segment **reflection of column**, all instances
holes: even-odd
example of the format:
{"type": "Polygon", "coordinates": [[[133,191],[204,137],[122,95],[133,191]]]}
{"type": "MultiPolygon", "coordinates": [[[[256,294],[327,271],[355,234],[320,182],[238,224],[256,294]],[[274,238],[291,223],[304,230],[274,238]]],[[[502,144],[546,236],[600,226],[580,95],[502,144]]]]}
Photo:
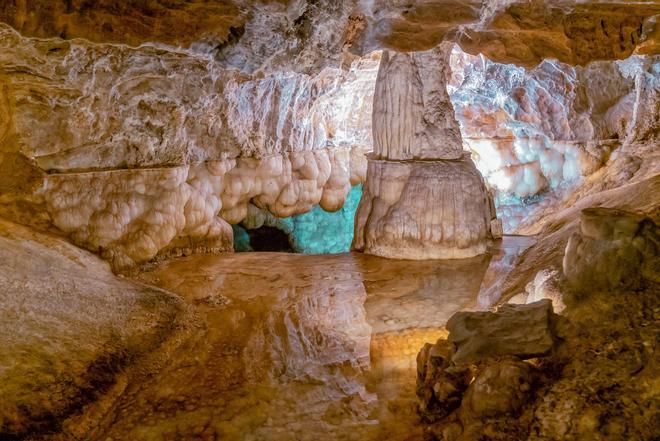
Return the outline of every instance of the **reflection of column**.
{"type": "Polygon", "coordinates": [[[448,68],[450,46],[445,44],[429,51],[406,54],[384,52],[376,84],[373,115],[374,152],[369,161],[366,184],[357,214],[353,249],[385,257],[415,259],[465,258],[485,253],[489,237],[491,214],[489,198],[483,179],[470,159],[463,152],[460,132],[446,89],[446,72],[448,68]]]}

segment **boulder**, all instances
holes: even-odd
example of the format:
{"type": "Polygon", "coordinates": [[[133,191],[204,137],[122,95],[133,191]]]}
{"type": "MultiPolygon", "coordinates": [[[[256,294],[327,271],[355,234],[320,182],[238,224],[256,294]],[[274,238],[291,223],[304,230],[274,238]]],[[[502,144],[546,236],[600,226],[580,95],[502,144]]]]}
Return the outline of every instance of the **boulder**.
{"type": "MultiPolygon", "coordinates": [[[[0,219],[0,397],[0,440],[20,439],[59,430],[64,420],[77,415],[89,404],[101,401],[100,407],[110,406],[131,374],[132,367],[143,361],[189,323],[191,317],[180,299],[166,291],[115,276],[106,262],[86,251],[79,249],[57,236],[40,233],[0,219]]],[[[83,439],[76,425],[63,439],[83,439]]],[[[149,365],[157,368],[158,362],[150,359],[149,365]]]]}
{"type": "Polygon", "coordinates": [[[504,304],[495,312],[458,312],[449,319],[447,326],[449,333],[448,341],[454,345],[455,351],[451,359],[454,364],[458,366],[480,363],[489,357],[516,356],[522,359],[532,358],[546,355],[551,352],[555,343],[554,320],[556,316],[552,310],[552,301],[545,299],[538,302],[525,305],[504,304]]]}

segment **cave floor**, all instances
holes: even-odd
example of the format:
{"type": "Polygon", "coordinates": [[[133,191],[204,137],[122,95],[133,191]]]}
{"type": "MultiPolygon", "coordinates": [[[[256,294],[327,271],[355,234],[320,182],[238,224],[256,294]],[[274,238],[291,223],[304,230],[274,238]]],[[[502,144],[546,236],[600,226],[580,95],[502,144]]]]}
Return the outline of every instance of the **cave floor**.
{"type": "Polygon", "coordinates": [[[351,253],[335,255],[307,255],[276,253],[239,253],[231,255],[198,255],[169,261],[140,273],[139,280],[177,293],[192,307],[192,323],[162,369],[131,382],[95,438],[102,440],[293,440],[403,440],[422,439],[415,407],[415,356],[422,345],[446,335],[443,328],[448,318],[458,310],[486,308],[496,300],[488,292],[521,252],[535,240],[530,237],[505,237],[489,255],[460,261],[398,261],[351,253]]]}

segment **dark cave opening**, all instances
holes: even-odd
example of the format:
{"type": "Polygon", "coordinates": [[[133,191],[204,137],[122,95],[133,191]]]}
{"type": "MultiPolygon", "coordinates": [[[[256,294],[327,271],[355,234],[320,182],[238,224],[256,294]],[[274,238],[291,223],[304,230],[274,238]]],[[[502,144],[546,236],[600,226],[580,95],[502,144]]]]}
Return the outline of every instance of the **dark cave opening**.
{"type": "Polygon", "coordinates": [[[249,237],[249,245],[253,251],[270,252],[287,252],[291,253],[295,251],[286,232],[283,231],[275,227],[265,225],[255,229],[246,230],[247,234],[249,237]]]}

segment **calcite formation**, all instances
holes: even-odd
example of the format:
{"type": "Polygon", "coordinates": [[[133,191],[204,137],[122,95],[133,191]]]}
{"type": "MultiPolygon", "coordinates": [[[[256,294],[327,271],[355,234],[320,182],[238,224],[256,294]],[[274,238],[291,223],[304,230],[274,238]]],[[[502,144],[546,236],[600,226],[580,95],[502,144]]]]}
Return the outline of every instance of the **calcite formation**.
{"type": "Polygon", "coordinates": [[[340,209],[351,187],[364,179],[366,165],[361,153],[348,150],[317,150],[261,158],[243,158],[166,168],[59,174],[47,175],[41,192],[54,225],[69,235],[74,242],[86,248],[100,252],[118,268],[125,268],[161,255],[209,251],[229,251],[233,249],[231,223],[240,223],[247,215],[249,201],[284,218],[308,211],[317,204],[329,211],[340,209]]]}
{"type": "Polygon", "coordinates": [[[386,50],[382,56],[374,93],[373,118],[373,157],[392,160],[432,159],[460,159],[463,154],[460,131],[446,88],[449,67],[447,62],[449,45],[444,45],[433,50],[411,54],[403,53],[390,54],[386,50]]]}
{"type": "Polygon", "coordinates": [[[354,234],[354,222],[355,214],[362,192],[362,185],[356,185],[352,189],[341,209],[333,212],[325,210],[321,206],[317,206],[307,213],[282,218],[271,214],[268,210],[260,209],[252,204],[248,205],[248,214],[241,224],[233,227],[236,235],[236,230],[241,235],[243,242],[235,240],[234,247],[235,251],[244,251],[259,250],[254,245],[252,239],[264,238],[260,243],[272,250],[271,244],[276,248],[282,245],[287,249],[306,254],[316,254],[341,253],[349,251],[354,234]],[[265,228],[271,232],[275,229],[280,233],[275,235],[285,240],[277,243],[269,242],[270,232],[261,230],[265,228]]]}
{"type": "Polygon", "coordinates": [[[453,161],[402,161],[370,160],[364,192],[356,217],[355,249],[379,256],[412,259],[447,259],[471,257],[486,252],[492,214],[489,209],[488,195],[481,176],[469,158],[453,161]]]}
{"type": "Polygon", "coordinates": [[[13,157],[28,158],[15,164],[32,179],[25,189],[8,180],[0,189],[12,217],[16,212],[9,203],[33,206],[32,210],[46,214],[51,225],[68,234],[75,243],[102,254],[119,269],[160,256],[198,251],[231,251],[233,234],[229,225],[244,220],[249,202],[282,218],[308,211],[318,204],[327,211],[340,210],[351,187],[365,180],[366,166],[364,151],[371,147],[370,97],[379,56],[357,60],[346,68],[327,68],[315,76],[296,74],[249,75],[223,68],[210,57],[189,51],[148,46],[132,47],[75,41],[25,39],[5,25],[0,25],[0,76],[5,81],[0,91],[0,140],[3,146],[0,162],[9,167],[13,157]]]}
{"type": "Polygon", "coordinates": [[[373,113],[374,150],[369,162],[365,187],[356,218],[356,231],[353,246],[356,250],[385,257],[413,259],[438,259],[471,257],[485,252],[490,234],[491,221],[495,216],[484,181],[472,162],[463,151],[460,132],[445,88],[450,45],[442,45],[430,51],[410,54],[383,54],[376,84],[373,113]]]}
{"type": "Polygon", "coordinates": [[[472,152],[477,166],[490,186],[495,189],[498,212],[505,223],[506,230],[511,231],[527,219],[530,212],[570,192],[588,177],[598,172],[623,149],[653,137],[654,112],[660,74],[659,56],[632,56],[624,60],[591,62],[584,66],[573,66],[548,59],[531,69],[492,62],[482,55],[473,57],[455,48],[451,56],[452,78],[449,84],[450,94],[465,142],[472,152]]]}
{"type": "Polygon", "coordinates": [[[555,297],[568,300],[559,318],[552,314],[548,327],[549,299],[528,305],[506,305],[497,312],[460,312],[447,322],[449,337],[424,346],[419,353],[417,385],[420,415],[427,425],[426,433],[429,439],[446,440],[479,439],[485,436],[506,439],[654,439],[658,430],[647,420],[654,412],[657,395],[652,384],[659,370],[655,360],[657,324],[653,317],[658,302],[657,259],[657,191],[659,183],[656,172],[635,182],[588,196],[575,207],[564,208],[549,221],[536,244],[531,246],[500,289],[506,295],[527,286],[527,297],[555,297]],[[538,310],[529,317],[530,324],[522,324],[514,317],[530,307],[538,310]],[[466,364],[452,362],[462,349],[469,360],[466,364]],[[542,342],[541,353],[529,354],[533,341],[542,342]],[[548,346],[547,329],[552,335],[553,344],[548,346]],[[510,336],[517,349],[505,343],[510,336]],[[530,356],[542,358],[529,361],[520,360],[530,356]],[[638,207],[638,213],[629,211],[631,207],[638,207]],[[604,207],[624,207],[628,210],[604,207]]]}
{"type": "Polygon", "coordinates": [[[642,440],[657,440],[659,299],[660,89],[660,4],[653,0],[4,0],[0,6],[0,439],[187,440],[191,439],[328,440],[642,440]],[[366,183],[356,223],[355,248],[366,252],[327,256],[256,253],[229,254],[238,222],[261,230],[271,225],[291,225],[315,243],[333,245],[345,241],[350,229],[325,229],[318,212],[340,212],[350,190],[366,183]],[[415,259],[467,257],[484,252],[490,241],[505,232],[495,216],[496,205],[508,220],[506,227],[536,237],[505,237],[499,251],[457,261],[405,261],[368,255],[415,259]],[[423,426],[415,412],[415,355],[420,341],[431,341],[417,356],[417,395],[423,426]],[[518,301],[484,313],[497,301],[518,301]],[[296,222],[307,211],[309,223],[296,222]]]}
{"type": "Polygon", "coordinates": [[[544,269],[539,271],[529,283],[525,287],[525,292],[517,295],[510,299],[507,303],[520,304],[528,304],[537,302],[544,299],[549,299],[552,303],[553,310],[558,313],[564,310],[565,306],[564,297],[561,287],[561,282],[562,278],[559,270],[555,269],[544,269]]]}
{"type": "Polygon", "coordinates": [[[265,65],[272,67],[284,64],[296,70],[318,69],[345,49],[361,54],[383,48],[401,51],[423,51],[434,47],[444,40],[458,41],[465,51],[475,54],[482,53],[499,62],[532,66],[549,57],[573,64],[583,64],[598,59],[625,58],[634,52],[647,54],[659,51],[657,18],[660,8],[655,1],[638,1],[615,2],[562,0],[429,0],[411,2],[398,0],[317,0],[280,1],[228,0],[212,2],[197,0],[181,1],[101,0],[92,2],[80,0],[24,0],[4,2],[0,7],[0,21],[8,23],[25,35],[41,37],[86,38],[95,41],[137,44],[156,41],[188,47],[214,54],[221,60],[250,71],[265,65]]]}

